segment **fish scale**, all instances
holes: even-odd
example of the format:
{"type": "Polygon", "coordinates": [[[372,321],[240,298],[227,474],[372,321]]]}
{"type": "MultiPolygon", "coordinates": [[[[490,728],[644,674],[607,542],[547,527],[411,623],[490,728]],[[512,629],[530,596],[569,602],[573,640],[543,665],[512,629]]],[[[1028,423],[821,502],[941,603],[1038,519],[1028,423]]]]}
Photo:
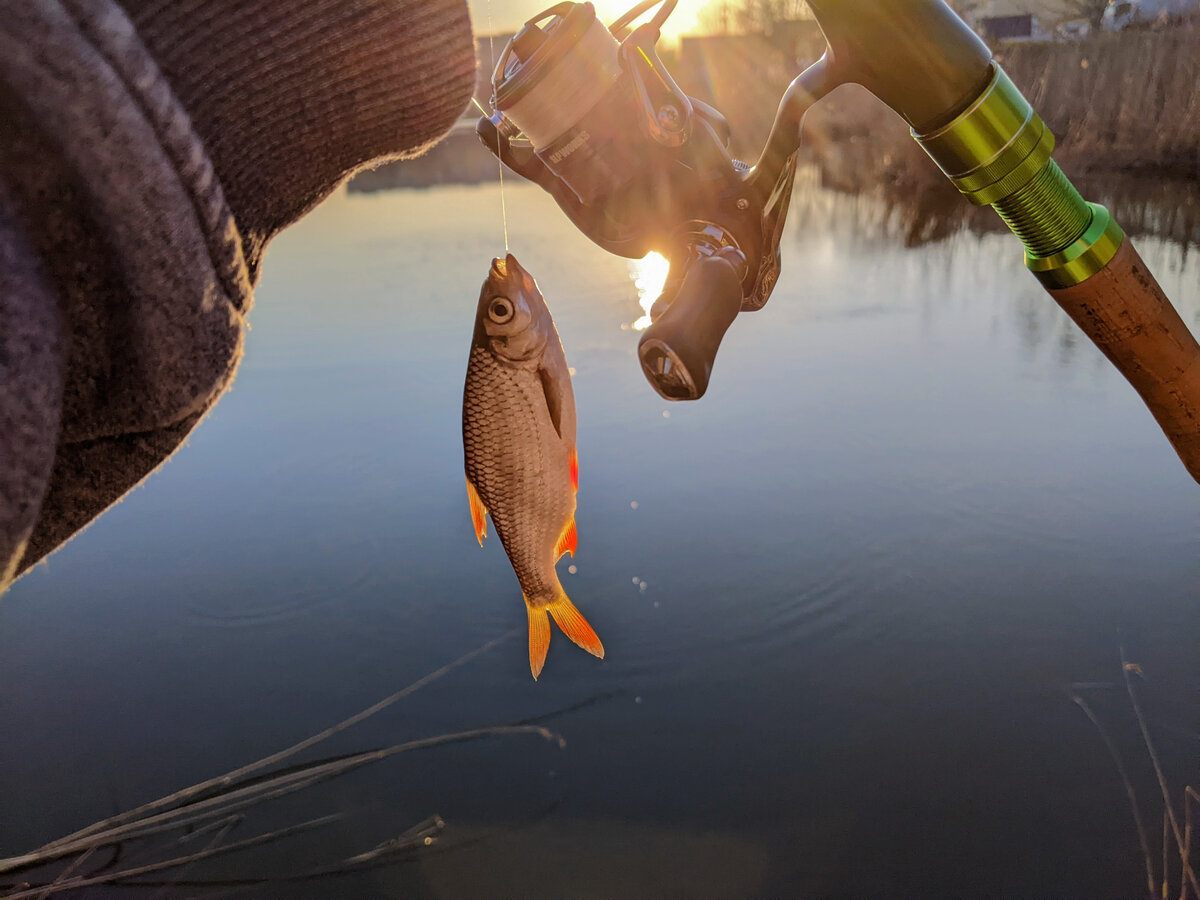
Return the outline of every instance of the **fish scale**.
{"type": "Polygon", "coordinates": [[[553,320],[535,283],[510,254],[504,262],[496,259],[481,292],[464,388],[463,427],[465,469],[472,517],[480,544],[486,535],[486,515],[490,517],[521,586],[529,621],[530,666],[535,679],[541,671],[550,639],[549,617],[553,619],[570,639],[594,655],[603,657],[603,645],[564,592],[555,565],[564,552],[574,553],[577,476],[575,449],[575,406],[569,371],[553,320]]]}
{"type": "Polygon", "coordinates": [[[536,373],[501,365],[483,348],[473,348],[465,393],[464,434],[468,475],[492,517],[496,532],[505,548],[526,597],[536,606],[545,606],[563,591],[554,568],[556,541],[573,514],[575,505],[567,454],[544,407],[542,384],[536,373]],[[547,466],[547,459],[556,457],[559,465],[547,466]]]}

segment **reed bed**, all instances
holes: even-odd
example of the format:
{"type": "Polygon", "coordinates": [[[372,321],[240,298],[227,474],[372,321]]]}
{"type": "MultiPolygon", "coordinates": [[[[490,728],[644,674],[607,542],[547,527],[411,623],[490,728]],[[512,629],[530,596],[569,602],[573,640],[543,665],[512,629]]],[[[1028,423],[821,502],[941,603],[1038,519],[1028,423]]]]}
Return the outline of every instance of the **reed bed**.
{"type": "Polygon", "coordinates": [[[1068,690],[1069,697],[1084,713],[1099,733],[1122,781],[1129,804],[1145,866],[1146,897],[1167,900],[1172,896],[1172,879],[1177,877],[1178,900],[1200,900],[1200,886],[1192,862],[1192,851],[1195,835],[1194,821],[1200,809],[1200,793],[1195,786],[1186,785],[1177,794],[1171,790],[1152,736],[1135,681],[1146,678],[1141,665],[1128,659],[1125,648],[1120,646],[1120,660],[1124,686],[1137,723],[1144,748],[1153,770],[1161,798],[1162,842],[1161,860],[1151,845],[1151,837],[1130,772],[1111,734],[1093,708],[1080,693],[1084,686],[1074,686],[1068,690]]]}
{"type": "MultiPolygon", "coordinates": [[[[245,820],[247,809],[287,796],[364,767],[404,753],[492,737],[535,736],[565,747],[562,737],[538,724],[525,722],[488,726],[423,738],[356,753],[284,766],[299,754],[360,723],[413,694],[520,633],[517,629],[464,655],[327,729],[256,761],[87,826],[26,853],[0,859],[0,900],[29,900],[100,885],[143,886],[172,886],[172,881],[146,881],[147,877],[175,874],[196,863],[277,842],[330,825],[341,818],[340,814],[318,817],[231,842],[226,841],[245,820]],[[152,860],[135,866],[121,861],[135,848],[152,860]]],[[[237,886],[323,878],[392,863],[434,843],[446,825],[439,815],[431,815],[398,834],[358,853],[301,871],[239,880],[237,886]]]]}

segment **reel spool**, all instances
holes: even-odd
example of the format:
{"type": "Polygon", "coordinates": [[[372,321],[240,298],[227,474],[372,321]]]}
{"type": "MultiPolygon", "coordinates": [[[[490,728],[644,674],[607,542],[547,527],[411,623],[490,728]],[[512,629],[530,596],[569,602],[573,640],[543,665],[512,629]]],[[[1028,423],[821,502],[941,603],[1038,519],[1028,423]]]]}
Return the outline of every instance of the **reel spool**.
{"type": "Polygon", "coordinates": [[[623,186],[637,173],[638,148],[630,144],[625,133],[632,109],[621,76],[618,42],[596,16],[592,4],[564,2],[549,9],[527,22],[502,52],[493,75],[493,107],[530,142],[536,155],[554,175],[569,185],[583,204],[592,203],[623,186]]]}
{"type": "Polygon", "coordinates": [[[651,311],[653,322],[639,343],[639,357],[648,380],[663,397],[673,400],[696,399],[705,393],[720,339],[739,311],[762,308],[778,275],[778,241],[794,174],[794,155],[777,167],[769,185],[729,155],[730,128],[720,112],[682,92],[656,52],[661,27],[678,0],[644,0],[605,29],[591,3],[561,2],[530,19],[502,50],[492,76],[494,114],[480,118],[476,129],[486,147],[514,171],[548,190],[578,228],[607,251],[637,259],[654,250],[671,261],[667,287],[651,311]],[[660,7],[649,22],[631,28],[634,21],[656,6],[660,7]]]}

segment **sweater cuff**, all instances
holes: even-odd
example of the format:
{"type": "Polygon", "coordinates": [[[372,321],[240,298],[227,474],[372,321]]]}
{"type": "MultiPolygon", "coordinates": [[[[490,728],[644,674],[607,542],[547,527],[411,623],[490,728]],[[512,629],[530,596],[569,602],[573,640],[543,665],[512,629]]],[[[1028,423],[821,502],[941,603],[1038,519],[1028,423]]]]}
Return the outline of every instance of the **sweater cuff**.
{"type": "Polygon", "coordinates": [[[447,131],[469,101],[474,82],[475,62],[468,9],[464,0],[260,0],[120,0],[148,49],[186,110],[212,161],[241,234],[252,279],[256,282],[262,251],[272,236],[315,206],[356,170],[385,159],[418,154],[447,131]]]}

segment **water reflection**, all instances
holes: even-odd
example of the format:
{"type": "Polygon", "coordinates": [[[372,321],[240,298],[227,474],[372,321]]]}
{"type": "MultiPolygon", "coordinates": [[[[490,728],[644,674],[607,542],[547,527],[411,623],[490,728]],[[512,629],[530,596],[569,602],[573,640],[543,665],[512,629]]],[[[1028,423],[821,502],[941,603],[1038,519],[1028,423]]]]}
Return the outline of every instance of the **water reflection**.
{"type": "MultiPolygon", "coordinates": [[[[1063,311],[1045,293],[1023,265],[1022,247],[991,209],[970,207],[955,190],[935,188],[897,195],[882,187],[851,193],[823,188],[823,172],[814,166],[798,173],[800,186],[791,206],[790,246],[784,248],[784,267],[805,266],[810,278],[814,268],[827,265],[841,268],[847,275],[837,286],[877,298],[875,305],[847,304],[845,298],[822,298],[809,288],[802,301],[818,314],[832,304],[840,315],[890,315],[904,310],[903,298],[915,305],[927,332],[935,333],[960,304],[969,303],[989,318],[992,332],[1002,329],[1016,334],[1024,361],[1066,374],[1109,372],[1109,365],[1063,311]],[[899,266],[909,274],[889,295],[872,287],[880,265],[899,266]]],[[[1138,250],[1185,321],[1200,327],[1200,266],[1191,247],[1200,244],[1200,182],[1177,186],[1113,179],[1101,185],[1084,186],[1086,194],[1109,206],[1137,242],[1138,250]]]]}
{"type": "Polygon", "coordinates": [[[628,264],[638,297],[638,301],[644,313],[630,325],[634,331],[643,331],[652,324],[650,313],[654,303],[662,291],[669,273],[669,261],[659,253],[652,251],[640,260],[630,260],[628,264]]]}
{"type": "MultiPolygon", "coordinates": [[[[644,311],[629,265],[582,238],[538,187],[505,184],[513,251],[538,278],[574,367],[581,453],[580,546],[570,587],[613,647],[601,665],[553,642],[553,678],[532,684],[522,650],[490,653],[330,743],[333,755],[484,725],[553,721],[567,748],[528,739],[447,745],[286,798],[296,804],[260,830],[343,812],[328,830],[272,855],[279,871],[305,872],[315,860],[353,855],[435,812],[447,822],[442,844],[412,864],[334,884],[282,886],[270,896],[650,895],[956,897],[978,884],[997,896],[1127,898],[1143,880],[1125,796],[1102,742],[1060,685],[1119,680],[1117,632],[1146,666],[1163,766],[1172,784],[1194,784],[1197,603],[1197,493],[1138,399],[1029,276],[1011,235],[968,229],[907,249],[901,212],[880,193],[836,194],[805,175],[784,240],[782,274],[771,304],[730,328],[704,401],[665,408],[638,368],[630,324],[644,311]]],[[[176,459],[0,602],[0,798],[0,855],[17,852],[292,744],[525,621],[501,547],[476,547],[462,490],[461,389],[478,284],[503,243],[496,186],[339,196],[272,245],[239,382],[176,459]]],[[[1148,233],[1139,245],[1169,294],[1194,317],[1200,300],[1200,255],[1148,233]]],[[[1096,708],[1122,748],[1141,746],[1136,721],[1096,708]]],[[[234,877],[262,860],[206,864],[196,878],[234,877]]],[[[1154,773],[1127,760],[1141,798],[1157,795],[1154,773]]]]}
{"type": "MultiPolygon", "coordinates": [[[[837,147],[836,155],[823,159],[799,176],[809,186],[800,193],[809,196],[813,187],[833,187],[842,193],[871,195],[882,202],[881,214],[867,216],[863,222],[912,248],[946,239],[963,230],[978,234],[1009,233],[997,215],[989,207],[974,207],[966,201],[919,150],[906,155],[890,174],[880,174],[871,168],[877,164],[875,150],[869,143],[849,143],[837,147]]],[[[1154,236],[1178,244],[1183,258],[1200,243],[1200,178],[1192,180],[1115,173],[1108,175],[1095,174],[1072,178],[1085,198],[1106,205],[1127,233],[1135,237],[1154,236]]]]}

